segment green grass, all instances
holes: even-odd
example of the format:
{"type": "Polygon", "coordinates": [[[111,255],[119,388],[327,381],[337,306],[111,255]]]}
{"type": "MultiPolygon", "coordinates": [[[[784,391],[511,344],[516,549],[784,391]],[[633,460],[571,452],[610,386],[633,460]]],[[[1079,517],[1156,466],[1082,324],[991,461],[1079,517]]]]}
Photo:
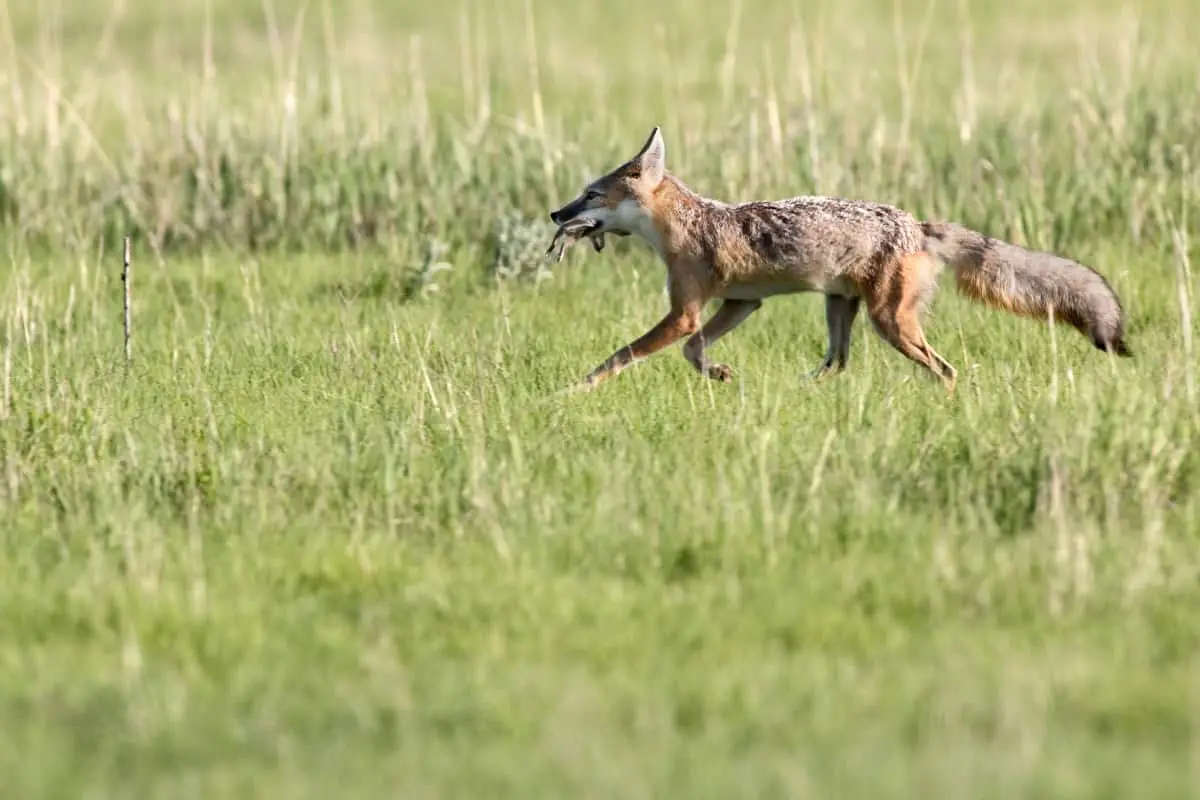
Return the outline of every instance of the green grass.
{"type": "Polygon", "coordinates": [[[312,3],[67,3],[0,6],[0,326],[4,372],[0,419],[0,769],[12,797],[1192,797],[1200,788],[1200,441],[1194,335],[1200,154],[1193,39],[1200,12],[1182,0],[1127,7],[1107,2],[911,3],[661,3],[312,3]],[[544,214],[639,145],[652,125],[664,125],[671,167],[698,190],[730,200],[817,191],[883,200],[1079,258],[1108,275],[1128,308],[1134,360],[1107,360],[1074,331],[1003,316],[942,291],[927,327],[931,343],[960,369],[953,399],[859,323],[848,372],[816,385],[803,378],[825,351],[820,298],[775,299],[713,350],[738,373],[733,386],[700,380],[673,347],[587,395],[555,396],[664,313],[663,272],[646,247],[622,240],[598,256],[581,246],[546,279],[531,279],[550,234],[544,214]],[[134,363],[122,365],[120,238],[134,235],[134,363]]]}

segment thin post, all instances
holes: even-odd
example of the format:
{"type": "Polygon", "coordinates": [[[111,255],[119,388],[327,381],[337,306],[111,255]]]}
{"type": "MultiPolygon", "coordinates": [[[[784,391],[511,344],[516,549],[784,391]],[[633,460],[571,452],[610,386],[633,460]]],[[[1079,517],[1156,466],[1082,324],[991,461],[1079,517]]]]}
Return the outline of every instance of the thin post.
{"type": "Polygon", "coordinates": [[[124,239],[124,251],[122,277],[124,292],[124,350],[126,366],[132,364],[132,310],[131,287],[131,238],[127,236],[124,239]]]}

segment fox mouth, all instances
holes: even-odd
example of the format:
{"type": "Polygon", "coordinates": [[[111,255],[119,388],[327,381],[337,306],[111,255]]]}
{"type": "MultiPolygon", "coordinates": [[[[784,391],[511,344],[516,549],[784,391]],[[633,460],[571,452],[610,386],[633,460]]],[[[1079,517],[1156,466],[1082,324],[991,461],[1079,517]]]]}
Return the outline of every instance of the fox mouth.
{"type": "Polygon", "coordinates": [[[565,233],[577,236],[583,236],[595,231],[603,226],[601,220],[593,218],[581,217],[576,217],[563,222],[559,227],[559,232],[565,233]]]}
{"type": "Polygon", "coordinates": [[[562,260],[567,249],[577,241],[584,238],[589,238],[596,252],[602,251],[605,244],[601,221],[593,218],[580,218],[576,217],[560,224],[546,253],[553,256],[556,263],[562,260]]]}
{"type": "Polygon", "coordinates": [[[562,223],[556,232],[555,239],[565,236],[570,237],[573,241],[583,238],[590,238],[598,253],[603,248],[604,226],[602,220],[591,218],[581,218],[577,217],[562,223]]]}
{"type": "Polygon", "coordinates": [[[570,205],[550,214],[551,220],[559,225],[545,254],[553,256],[556,263],[563,258],[567,249],[581,239],[589,239],[597,254],[603,250],[606,244],[606,234],[622,237],[629,236],[631,232],[612,226],[609,222],[593,217],[575,216],[562,220],[563,216],[573,210],[570,205]]]}

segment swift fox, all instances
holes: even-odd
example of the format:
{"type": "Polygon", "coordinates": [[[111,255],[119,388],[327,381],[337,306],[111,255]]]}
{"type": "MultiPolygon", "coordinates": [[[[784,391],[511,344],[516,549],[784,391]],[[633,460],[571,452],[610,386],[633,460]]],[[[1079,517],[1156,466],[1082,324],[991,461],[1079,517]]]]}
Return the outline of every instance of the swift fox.
{"type": "Polygon", "coordinates": [[[823,292],[829,344],[822,363],[811,373],[814,378],[844,369],[848,361],[852,328],[862,305],[879,336],[939,379],[953,393],[957,370],[926,342],[919,319],[935,290],[942,262],[953,268],[958,289],[976,301],[1029,317],[1054,319],[1075,326],[1100,350],[1124,356],[1133,355],[1124,340],[1123,307],[1103,276],[1072,260],[999,241],[951,222],[921,222],[899,208],[879,203],[819,196],[730,204],[698,195],[666,170],[664,138],[656,126],[636,156],[588,185],[578,197],[549,215],[559,227],[552,250],[586,237],[601,251],[605,234],[636,235],[649,244],[666,265],[670,310],[656,325],[594,369],[579,388],[591,388],[634,363],[686,337],[683,355],[700,374],[725,383],[733,379],[730,367],[708,360],[705,349],[746,320],[770,296],[800,292],[823,292]],[[702,325],[701,313],[707,300],[721,298],[721,307],[702,325]]]}

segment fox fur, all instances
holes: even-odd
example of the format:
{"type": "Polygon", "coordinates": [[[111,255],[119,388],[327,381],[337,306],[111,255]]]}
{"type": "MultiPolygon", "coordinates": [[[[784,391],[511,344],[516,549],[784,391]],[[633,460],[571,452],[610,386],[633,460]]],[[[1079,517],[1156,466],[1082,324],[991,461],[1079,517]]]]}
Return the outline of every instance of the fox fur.
{"type": "Polygon", "coordinates": [[[926,342],[920,319],[934,293],[944,263],[952,269],[958,289],[970,299],[1023,316],[1053,320],[1074,326],[1101,350],[1123,356],[1133,355],[1124,338],[1125,316],[1118,297],[1103,276],[1080,263],[1052,254],[1025,249],[949,222],[922,222],[902,209],[883,203],[819,196],[731,204],[699,195],[666,170],[666,146],[657,126],[636,156],[588,185],[578,197],[549,215],[558,226],[586,224],[598,252],[605,234],[634,235],[648,243],[666,265],[670,310],[650,331],[614,353],[586,377],[582,388],[591,388],[635,362],[684,338],[684,357],[702,374],[725,383],[733,378],[731,368],[708,361],[706,348],[746,320],[770,296],[803,292],[824,293],[829,346],[813,377],[843,370],[848,361],[852,327],[863,308],[877,333],[897,350],[954,390],[957,370],[926,342]],[[707,322],[700,322],[703,305],[716,298],[723,303],[707,322]]]}

